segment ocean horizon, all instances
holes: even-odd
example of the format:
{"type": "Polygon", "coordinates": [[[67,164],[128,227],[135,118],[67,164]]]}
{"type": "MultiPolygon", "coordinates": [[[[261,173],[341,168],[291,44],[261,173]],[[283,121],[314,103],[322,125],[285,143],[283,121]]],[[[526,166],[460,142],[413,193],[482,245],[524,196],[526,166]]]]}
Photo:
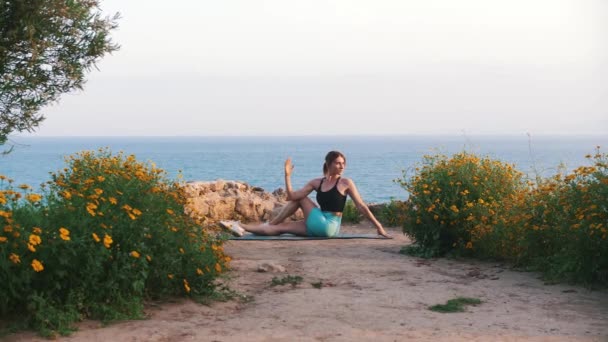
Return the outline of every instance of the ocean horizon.
{"type": "Polygon", "coordinates": [[[529,136],[523,135],[345,135],[341,136],[319,135],[285,136],[42,136],[22,136],[12,137],[2,150],[15,146],[10,153],[0,157],[0,173],[14,180],[16,184],[29,184],[35,188],[50,179],[50,174],[66,167],[65,157],[81,151],[107,148],[116,153],[121,151],[128,155],[133,154],[141,161],[150,161],[167,171],[169,178],[175,179],[180,171],[185,181],[212,181],[218,179],[242,181],[270,192],[283,187],[283,164],[286,157],[291,157],[295,167],[291,180],[295,189],[302,186],[310,179],[322,176],[322,166],[325,154],[331,150],[338,150],[346,154],[347,166],[344,175],[354,180],[364,200],[369,203],[386,202],[392,199],[405,200],[408,193],[393,181],[403,177],[403,171],[411,171],[423,161],[423,155],[441,153],[449,155],[463,150],[514,164],[517,169],[532,177],[539,175],[547,177],[555,174],[560,167],[568,171],[590,162],[583,156],[595,153],[597,146],[605,147],[608,143],[608,137],[597,135],[547,135],[529,136]]]}

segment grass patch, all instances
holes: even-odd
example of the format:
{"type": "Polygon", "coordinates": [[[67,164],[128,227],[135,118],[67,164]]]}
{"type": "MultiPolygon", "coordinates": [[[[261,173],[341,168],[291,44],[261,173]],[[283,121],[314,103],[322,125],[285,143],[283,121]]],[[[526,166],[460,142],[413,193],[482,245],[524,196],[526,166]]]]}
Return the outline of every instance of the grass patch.
{"type": "Polygon", "coordinates": [[[400,249],[399,253],[401,254],[428,259],[433,258],[438,256],[436,250],[428,248],[415,244],[414,245],[410,245],[404,246],[400,249]]]}
{"type": "Polygon", "coordinates": [[[323,287],[323,282],[321,281],[317,281],[319,282],[314,282],[310,284],[315,288],[319,289],[323,287]]]}
{"type": "Polygon", "coordinates": [[[446,304],[440,304],[434,305],[429,307],[429,310],[443,313],[464,312],[466,305],[477,305],[482,303],[481,299],[464,297],[459,297],[454,299],[448,300],[446,304]]]}
{"type": "Polygon", "coordinates": [[[274,276],[271,282],[271,286],[276,286],[281,285],[290,284],[294,287],[303,281],[303,278],[300,276],[296,276],[288,275],[281,278],[275,277],[274,276]]]}

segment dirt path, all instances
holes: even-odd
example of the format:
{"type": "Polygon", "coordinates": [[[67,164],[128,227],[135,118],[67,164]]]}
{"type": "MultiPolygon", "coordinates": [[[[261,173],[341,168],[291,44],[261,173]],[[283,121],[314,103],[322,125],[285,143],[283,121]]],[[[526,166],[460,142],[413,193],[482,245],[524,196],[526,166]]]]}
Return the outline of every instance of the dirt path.
{"type": "MultiPolygon", "coordinates": [[[[398,250],[410,241],[397,230],[389,230],[396,238],[391,240],[251,241],[229,241],[225,249],[233,258],[229,283],[231,288],[253,300],[238,300],[206,306],[184,301],[149,308],[150,320],[124,322],[101,328],[97,322],[83,322],[79,331],[60,341],[355,341],[608,341],[608,291],[590,291],[578,286],[544,285],[535,273],[516,272],[496,263],[442,259],[427,260],[401,255],[398,250]],[[428,310],[427,306],[441,303],[458,296],[479,298],[485,302],[475,307],[469,306],[464,313],[441,314],[428,310]],[[283,277],[287,275],[300,276],[304,280],[295,287],[288,285],[271,286],[273,277],[283,277]],[[262,263],[273,263],[285,267],[285,273],[257,272],[262,263]]],[[[29,332],[7,337],[8,341],[44,341],[29,332]]],[[[371,228],[365,224],[342,227],[343,232],[372,233],[371,228]]]]}

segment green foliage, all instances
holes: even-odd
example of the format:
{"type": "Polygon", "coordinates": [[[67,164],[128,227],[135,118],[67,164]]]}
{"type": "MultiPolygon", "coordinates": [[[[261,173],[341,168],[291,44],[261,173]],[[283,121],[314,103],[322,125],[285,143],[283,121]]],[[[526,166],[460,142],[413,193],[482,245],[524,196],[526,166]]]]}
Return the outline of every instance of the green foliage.
{"type": "Polygon", "coordinates": [[[433,257],[451,253],[510,261],[523,268],[541,271],[549,282],[566,281],[579,283],[608,285],[608,155],[600,153],[599,146],[595,154],[586,156],[592,161],[592,165],[579,167],[566,176],[560,174],[548,179],[537,178],[535,182],[524,183],[520,174],[509,165],[464,153],[457,154],[449,159],[443,156],[425,157],[425,163],[411,179],[399,181],[411,194],[406,211],[405,232],[414,238],[415,244],[403,248],[400,253],[422,257],[433,257]]]}
{"type": "Polygon", "coordinates": [[[407,202],[391,199],[390,203],[384,203],[376,205],[370,208],[374,215],[383,226],[390,227],[402,227],[406,219],[407,206],[407,202]]]}
{"type": "Polygon", "coordinates": [[[442,255],[455,249],[464,254],[470,254],[473,240],[484,234],[491,225],[496,221],[502,210],[501,201],[513,195],[523,186],[521,173],[515,170],[509,165],[487,158],[480,158],[472,154],[464,152],[453,155],[450,159],[443,155],[425,156],[422,167],[417,169],[412,178],[397,180],[410,194],[405,213],[404,232],[412,237],[419,248],[427,250],[421,253],[428,255],[442,255]]]}
{"type": "Polygon", "coordinates": [[[443,313],[464,312],[465,305],[478,305],[482,303],[482,301],[476,298],[459,297],[454,299],[448,300],[446,304],[439,304],[429,307],[429,311],[430,310],[443,313]]]}
{"type": "Polygon", "coordinates": [[[563,176],[559,174],[550,179],[541,180],[537,183],[532,183],[511,202],[506,204],[509,209],[509,215],[500,220],[486,240],[480,243],[488,245],[485,249],[492,252],[490,256],[507,258],[522,266],[542,271],[546,278],[552,281],[563,280],[575,282],[608,284],[608,155],[599,153],[599,148],[594,156],[589,155],[586,157],[593,160],[593,165],[579,167],[570,174],[563,176]]]}
{"type": "Polygon", "coordinates": [[[87,317],[108,321],[142,317],[144,298],[162,298],[168,296],[208,297],[214,293],[214,280],[225,268],[229,258],[224,255],[221,245],[222,241],[202,230],[201,223],[184,214],[185,198],[180,184],[166,180],[164,172],[153,165],[138,162],[134,156],[112,155],[107,149],[96,152],[84,152],[68,158],[68,167],[55,174],[45,187],[45,195],[32,193],[26,184],[15,189],[10,181],[0,175],[0,256],[0,317],[24,316],[30,327],[45,335],[69,333],[71,322],[87,317]]]}
{"type": "Polygon", "coordinates": [[[280,285],[291,284],[293,288],[294,287],[303,281],[303,278],[300,276],[285,275],[287,276],[281,277],[283,278],[273,277],[273,278],[271,282],[271,286],[276,286],[280,285]]]}
{"type": "Polygon", "coordinates": [[[410,245],[408,245],[401,248],[399,252],[401,254],[413,256],[427,259],[437,257],[437,252],[435,249],[425,248],[421,246],[414,244],[410,245]]]}
{"type": "Polygon", "coordinates": [[[323,286],[323,282],[321,281],[317,281],[319,282],[315,282],[311,283],[311,286],[315,287],[313,288],[321,289],[323,286]]]}
{"type": "Polygon", "coordinates": [[[354,204],[352,200],[348,199],[347,201],[343,212],[342,221],[348,223],[358,223],[361,221],[362,217],[360,213],[354,204]]]}
{"type": "Polygon", "coordinates": [[[57,100],[61,94],[77,89],[81,89],[84,82],[84,73],[92,68],[101,57],[118,49],[109,38],[110,31],[116,28],[118,15],[102,19],[98,0],[80,1],[56,0],[0,0],[0,145],[5,143],[8,135],[12,132],[33,131],[44,118],[38,112],[44,106],[57,100]]]}

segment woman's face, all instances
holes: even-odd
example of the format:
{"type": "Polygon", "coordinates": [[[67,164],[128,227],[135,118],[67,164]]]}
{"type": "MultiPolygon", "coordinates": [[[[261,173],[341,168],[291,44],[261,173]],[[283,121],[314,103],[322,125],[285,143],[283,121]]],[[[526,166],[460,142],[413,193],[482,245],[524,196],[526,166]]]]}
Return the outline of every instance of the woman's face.
{"type": "Polygon", "coordinates": [[[335,158],[329,166],[328,169],[329,174],[334,175],[341,175],[344,170],[346,166],[346,162],[345,162],[344,158],[340,157],[335,158]]]}

